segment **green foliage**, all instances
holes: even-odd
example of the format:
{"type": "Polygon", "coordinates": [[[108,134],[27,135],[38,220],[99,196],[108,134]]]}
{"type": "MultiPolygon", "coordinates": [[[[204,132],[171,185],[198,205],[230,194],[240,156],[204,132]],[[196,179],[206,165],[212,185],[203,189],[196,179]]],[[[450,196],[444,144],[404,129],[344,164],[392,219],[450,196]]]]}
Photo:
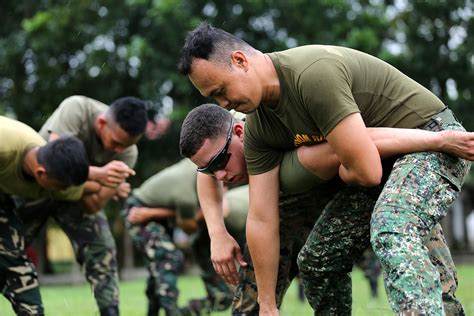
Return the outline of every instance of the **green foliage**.
{"type": "MultiPolygon", "coordinates": [[[[181,0],[88,0],[68,1],[26,0],[20,1],[4,0],[0,12],[0,17],[3,22],[0,32],[0,113],[9,112],[38,129],[63,98],[75,94],[83,94],[108,103],[123,95],[135,95],[150,101],[152,107],[159,108],[165,99],[173,101],[173,120],[178,127],[186,112],[192,107],[208,100],[201,97],[186,78],[178,74],[176,68],[181,47],[187,31],[204,21],[237,34],[264,52],[312,43],[345,45],[382,57],[436,93],[448,104],[453,107],[470,130],[474,128],[474,111],[471,105],[474,86],[473,54],[474,46],[473,31],[472,2],[462,0],[444,1],[415,1],[401,2],[378,0],[327,0],[321,1],[299,0],[245,0],[239,1],[181,0]]],[[[137,182],[155,171],[157,156],[163,166],[178,159],[177,148],[165,147],[176,145],[177,141],[165,144],[144,141],[140,143],[141,154],[137,182]]],[[[175,127],[167,137],[178,139],[179,129],[175,127]]]]}

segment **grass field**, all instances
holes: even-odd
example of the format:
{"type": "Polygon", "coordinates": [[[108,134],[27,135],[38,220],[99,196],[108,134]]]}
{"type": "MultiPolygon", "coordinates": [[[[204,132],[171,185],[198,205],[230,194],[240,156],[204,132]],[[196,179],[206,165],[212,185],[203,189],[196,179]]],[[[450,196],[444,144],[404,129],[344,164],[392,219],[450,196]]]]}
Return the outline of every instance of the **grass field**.
{"type": "MultiPolygon", "coordinates": [[[[58,286],[53,287],[47,286],[42,287],[42,294],[47,315],[58,316],[80,316],[99,315],[88,285],[58,286]]],[[[381,278],[380,280],[379,299],[370,299],[368,284],[359,270],[354,270],[353,275],[353,315],[367,316],[393,315],[387,302],[381,278]]],[[[121,283],[121,303],[120,307],[122,316],[135,316],[146,315],[146,300],[144,294],[144,279],[121,283]]],[[[458,269],[460,283],[457,295],[465,307],[467,315],[474,316],[474,265],[459,265],[458,269]]],[[[307,303],[300,303],[297,298],[297,288],[294,282],[286,295],[281,311],[281,315],[294,316],[312,315],[311,309],[307,303]]],[[[183,276],[179,278],[180,301],[182,305],[187,299],[203,296],[205,292],[200,279],[196,276],[183,276]]],[[[0,300],[0,316],[15,316],[8,301],[3,296],[0,300]]],[[[229,311],[217,313],[211,315],[230,315],[229,311]]]]}

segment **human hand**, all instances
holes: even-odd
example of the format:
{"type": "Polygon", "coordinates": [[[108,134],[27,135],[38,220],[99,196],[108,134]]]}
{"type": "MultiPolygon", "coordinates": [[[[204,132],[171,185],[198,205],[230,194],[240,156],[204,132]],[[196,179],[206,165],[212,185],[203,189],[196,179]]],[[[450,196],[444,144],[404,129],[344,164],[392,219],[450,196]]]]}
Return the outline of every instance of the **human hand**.
{"type": "Polygon", "coordinates": [[[148,212],[146,207],[131,207],[127,219],[130,223],[135,224],[143,224],[148,222],[149,220],[149,212],[148,212]]]}
{"type": "Polygon", "coordinates": [[[113,160],[104,166],[100,167],[94,167],[95,180],[105,186],[112,187],[117,187],[121,183],[125,181],[130,175],[135,175],[135,171],[129,167],[122,161],[113,160]]]}
{"type": "Polygon", "coordinates": [[[114,196],[113,197],[114,200],[124,199],[128,198],[128,197],[131,192],[131,185],[127,182],[123,182],[119,184],[116,190],[116,192],[114,196]]]}
{"type": "Polygon", "coordinates": [[[440,146],[442,151],[451,155],[455,156],[472,161],[474,161],[474,132],[467,132],[451,130],[444,130],[439,133],[441,140],[441,144],[440,146]]]}
{"type": "Polygon", "coordinates": [[[211,259],[214,269],[219,276],[226,282],[233,285],[238,285],[239,277],[236,267],[236,262],[242,267],[247,265],[243,258],[239,245],[231,235],[226,232],[218,236],[214,235],[211,239],[211,259]]]}

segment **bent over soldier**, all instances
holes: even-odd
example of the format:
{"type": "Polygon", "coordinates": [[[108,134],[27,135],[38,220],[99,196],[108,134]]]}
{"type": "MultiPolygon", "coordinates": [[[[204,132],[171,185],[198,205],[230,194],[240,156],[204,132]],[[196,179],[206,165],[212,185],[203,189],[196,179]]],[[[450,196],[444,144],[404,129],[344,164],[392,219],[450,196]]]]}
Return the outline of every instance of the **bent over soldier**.
{"type": "MultiPolygon", "coordinates": [[[[125,222],[137,250],[145,257],[149,273],[147,281],[148,315],[157,315],[160,309],[164,309],[167,315],[195,315],[200,313],[225,310],[230,306],[233,295],[230,289],[225,283],[213,270],[209,260],[209,237],[201,219],[199,204],[196,189],[196,174],[195,165],[187,159],[179,162],[157,173],[142,184],[139,188],[135,189],[127,200],[124,212],[125,222]],[[177,248],[173,241],[173,230],[177,225],[186,232],[193,233],[191,246],[198,264],[202,271],[202,277],[207,293],[207,297],[202,299],[194,299],[189,302],[188,306],[179,308],[177,302],[179,292],[177,286],[177,278],[179,269],[183,262],[183,255],[177,248]]],[[[231,218],[238,217],[239,212],[231,212],[231,218]]]]}
{"type": "Polygon", "coordinates": [[[36,269],[26,255],[24,229],[22,221],[17,216],[12,196],[20,196],[26,198],[37,198],[76,201],[80,199],[84,190],[83,183],[87,180],[88,172],[88,165],[87,158],[83,144],[77,138],[71,137],[61,138],[47,144],[40,135],[28,126],[20,122],[0,116],[0,137],[1,141],[0,150],[0,291],[11,303],[16,315],[44,315],[44,309],[41,299],[36,269]]]}
{"type": "Polygon", "coordinates": [[[84,144],[89,162],[89,181],[97,186],[95,192],[88,195],[84,203],[54,203],[54,205],[29,202],[19,206],[19,213],[25,223],[28,241],[35,237],[45,222],[45,218],[53,217],[71,241],[78,262],[84,269],[86,277],[92,288],[101,316],[118,315],[119,297],[118,274],[115,243],[103,208],[113,196],[127,198],[131,186],[125,180],[134,173],[133,168],[137,160],[138,152],[136,144],[144,132],[147,122],[147,115],[144,101],[133,97],[125,97],[116,100],[109,106],[99,101],[83,96],[71,96],[63,101],[42,127],[39,133],[45,139],[50,141],[65,135],[73,135],[79,138],[84,144]],[[41,217],[34,215],[42,213],[41,217]]]}

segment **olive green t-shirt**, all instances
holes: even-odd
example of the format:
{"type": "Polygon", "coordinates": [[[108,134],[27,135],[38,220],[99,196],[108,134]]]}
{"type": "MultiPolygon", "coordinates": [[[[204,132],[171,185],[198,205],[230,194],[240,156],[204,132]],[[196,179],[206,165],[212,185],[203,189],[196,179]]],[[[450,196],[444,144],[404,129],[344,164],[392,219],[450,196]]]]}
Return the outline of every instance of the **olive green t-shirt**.
{"type": "Polygon", "coordinates": [[[44,124],[39,132],[44,139],[48,140],[51,132],[61,135],[73,135],[79,138],[84,144],[88,157],[90,166],[102,166],[113,160],[119,160],[125,162],[129,167],[133,168],[137,162],[138,150],[136,144],[125,149],[123,153],[117,154],[106,151],[97,135],[95,128],[95,122],[98,116],[107,110],[108,106],[101,102],[84,96],[71,96],[64,100],[44,124]]]}
{"type": "Polygon", "coordinates": [[[367,127],[386,127],[415,128],[424,124],[435,114],[446,107],[434,94],[387,63],[370,55],[348,48],[320,45],[309,45],[269,54],[278,74],[280,85],[280,102],[274,109],[263,105],[246,117],[245,154],[249,174],[254,175],[269,171],[280,163],[284,152],[302,145],[310,145],[325,141],[326,135],[343,119],[353,113],[360,113],[367,127]]]}
{"type": "Polygon", "coordinates": [[[0,116],[0,193],[34,199],[39,198],[47,197],[60,200],[68,200],[72,201],[79,200],[83,191],[83,186],[73,187],[60,191],[54,191],[46,190],[37,183],[34,178],[27,175],[23,169],[23,164],[26,153],[32,148],[45,145],[45,140],[34,130],[25,124],[15,120],[0,116]]]}
{"type": "Polygon", "coordinates": [[[199,206],[196,183],[197,176],[196,165],[188,159],[184,159],[169,167],[164,169],[148,179],[138,188],[132,191],[133,196],[149,207],[157,207],[170,208],[176,210],[178,217],[185,218],[193,218],[199,206]]]}
{"type": "Polygon", "coordinates": [[[242,186],[234,188],[230,190],[225,193],[225,198],[227,199],[230,211],[228,216],[225,219],[225,224],[227,228],[232,233],[245,235],[245,228],[249,205],[249,194],[248,185],[242,185],[242,186]]]}

